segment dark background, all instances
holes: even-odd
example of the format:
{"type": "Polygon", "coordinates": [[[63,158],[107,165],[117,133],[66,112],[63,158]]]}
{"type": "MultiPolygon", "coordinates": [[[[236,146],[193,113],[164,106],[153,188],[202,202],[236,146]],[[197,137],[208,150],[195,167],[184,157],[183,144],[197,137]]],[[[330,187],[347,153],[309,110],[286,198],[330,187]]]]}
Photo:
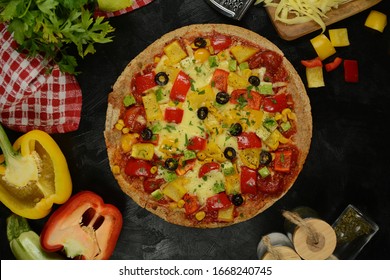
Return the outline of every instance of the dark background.
{"type": "MultiPolygon", "coordinates": [[[[389,184],[390,158],[389,132],[390,122],[390,26],[381,33],[365,27],[364,23],[370,9],[328,27],[329,28],[347,27],[351,46],[336,49],[337,55],[346,59],[357,59],[359,64],[359,82],[354,84],[344,82],[342,66],[329,74],[324,71],[326,87],[306,90],[311,102],[313,121],[313,132],[311,148],[306,163],[293,188],[280,200],[262,214],[246,222],[220,229],[193,229],[170,224],[141,208],[121,191],[110,171],[103,134],[108,93],[125,66],[141,51],[164,34],[185,25],[200,23],[224,23],[237,25],[250,29],[267,38],[279,47],[295,67],[306,85],[305,71],[299,60],[314,58],[316,54],[309,40],[321,32],[318,31],[293,41],[286,41],[280,38],[273,27],[265,10],[261,5],[251,7],[240,22],[224,17],[201,0],[156,0],[150,4],[131,13],[109,19],[110,23],[116,28],[112,43],[97,46],[97,53],[79,61],[79,71],[83,72],[77,77],[83,92],[83,105],[81,122],[78,130],[71,133],[53,135],[67,159],[74,185],[73,194],[83,190],[91,190],[102,196],[105,202],[114,204],[122,211],[124,220],[123,228],[112,259],[256,259],[256,247],[262,236],[270,232],[284,232],[282,210],[290,210],[298,206],[309,206],[318,212],[322,219],[332,224],[348,204],[353,204],[377,223],[380,229],[359,255],[357,259],[390,259],[390,188],[389,184]]],[[[0,204],[0,259],[13,259],[6,236],[5,219],[11,212],[0,204]]],[[[390,1],[383,1],[372,9],[386,13],[389,17],[390,1]]],[[[38,234],[47,218],[29,222],[38,234]]],[[[21,134],[7,130],[12,142],[21,134]]]]}

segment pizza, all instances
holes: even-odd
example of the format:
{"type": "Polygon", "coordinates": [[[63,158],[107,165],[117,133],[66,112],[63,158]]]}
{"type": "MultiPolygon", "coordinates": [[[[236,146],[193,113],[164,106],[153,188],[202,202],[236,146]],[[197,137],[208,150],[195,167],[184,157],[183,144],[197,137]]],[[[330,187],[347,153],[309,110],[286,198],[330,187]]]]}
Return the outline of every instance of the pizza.
{"type": "Polygon", "coordinates": [[[309,150],[312,132],[312,123],[310,103],[300,77],[278,47],[258,34],[240,27],[221,24],[201,24],[182,27],[163,36],[149,46],[129,63],[115,83],[109,96],[104,133],[110,167],[121,189],[142,207],[171,223],[190,227],[207,228],[222,227],[245,221],[262,212],[283,196],[292,186],[302,169],[309,150]]]}

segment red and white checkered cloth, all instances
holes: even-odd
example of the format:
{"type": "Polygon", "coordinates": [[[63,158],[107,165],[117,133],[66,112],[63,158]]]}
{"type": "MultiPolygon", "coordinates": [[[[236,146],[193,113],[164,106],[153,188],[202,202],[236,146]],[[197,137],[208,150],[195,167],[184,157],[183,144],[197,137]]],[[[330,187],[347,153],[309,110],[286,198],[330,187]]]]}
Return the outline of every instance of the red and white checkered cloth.
{"type": "Polygon", "coordinates": [[[102,16],[108,18],[121,15],[132,11],[144,6],[154,1],[155,0],[134,0],[132,6],[128,7],[125,9],[120,10],[113,12],[105,12],[97,10],[95,11],[94,15],[97,16],[102,16]]]}
{"type": "Polygon", "coordinates": [[[77,81],[73,75],[62,73],[56,65],[51,73],[47,75],[45,66],[48,62],[40,56],[29,58],[17,51],[17,44],[14,40],[12,35],[7,31],[7,26],[0,23],[0,122],[11,129],[24,132],[34,129],[38,129],[43,130],[49,133],[63,133],[73,131],[78,129],[80,119],[82,103],[82,95],[81,90],[77,81]]]}

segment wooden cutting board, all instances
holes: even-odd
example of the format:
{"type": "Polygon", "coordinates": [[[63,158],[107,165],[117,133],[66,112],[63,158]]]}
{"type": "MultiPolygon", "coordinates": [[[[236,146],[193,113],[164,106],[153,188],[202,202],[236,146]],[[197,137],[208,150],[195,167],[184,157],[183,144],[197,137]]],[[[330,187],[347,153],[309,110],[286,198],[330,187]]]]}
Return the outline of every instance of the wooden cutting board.
{"type": "MultiPolygon", "coordinates": [[[[266,10],[272,21],[272,22],[280,37],[288,41],[293,40],[317,30],[322,29],[319,25],[313,21],[305,23],[292,25],[288,25],[281,22],[275,20],[275,7],[266,7],[266,10]]],[[[354,1],[341,5],[337,9],[333,9],[326,14],[328,18],[324,19],[324,21],[327,26],[336,22],[344,19],[354,15],[371,7],[372,7],[382,1],[380,0],[354,0],[354,1]]]]}

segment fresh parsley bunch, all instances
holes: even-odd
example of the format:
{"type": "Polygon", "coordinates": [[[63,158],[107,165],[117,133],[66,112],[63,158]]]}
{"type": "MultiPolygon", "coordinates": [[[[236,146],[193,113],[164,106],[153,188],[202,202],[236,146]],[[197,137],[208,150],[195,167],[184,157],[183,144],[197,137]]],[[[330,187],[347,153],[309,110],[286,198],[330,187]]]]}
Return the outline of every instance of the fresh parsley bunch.
{"type": "Polygon", "coordinates": [[[8,31],[12,33],[19,46],[18,51],[26,53],[29,56],[33,57],[39,54],[43,55],[46,59],[58,64],[61,71],[73,74],[76,74],[77,61],[76,57],[71,54],[70,47],[76,45],[78,56],[83,57],[90,53],[95,53],[94,43],[104,43],[111,42],[113,38],[108,36],[114,29],[107,21],[103,22],[103,17],[94,18],[92,9],[95,7],[95,0],[0,0],[0,22],[4,22],[8,24],[8,31]]]}

